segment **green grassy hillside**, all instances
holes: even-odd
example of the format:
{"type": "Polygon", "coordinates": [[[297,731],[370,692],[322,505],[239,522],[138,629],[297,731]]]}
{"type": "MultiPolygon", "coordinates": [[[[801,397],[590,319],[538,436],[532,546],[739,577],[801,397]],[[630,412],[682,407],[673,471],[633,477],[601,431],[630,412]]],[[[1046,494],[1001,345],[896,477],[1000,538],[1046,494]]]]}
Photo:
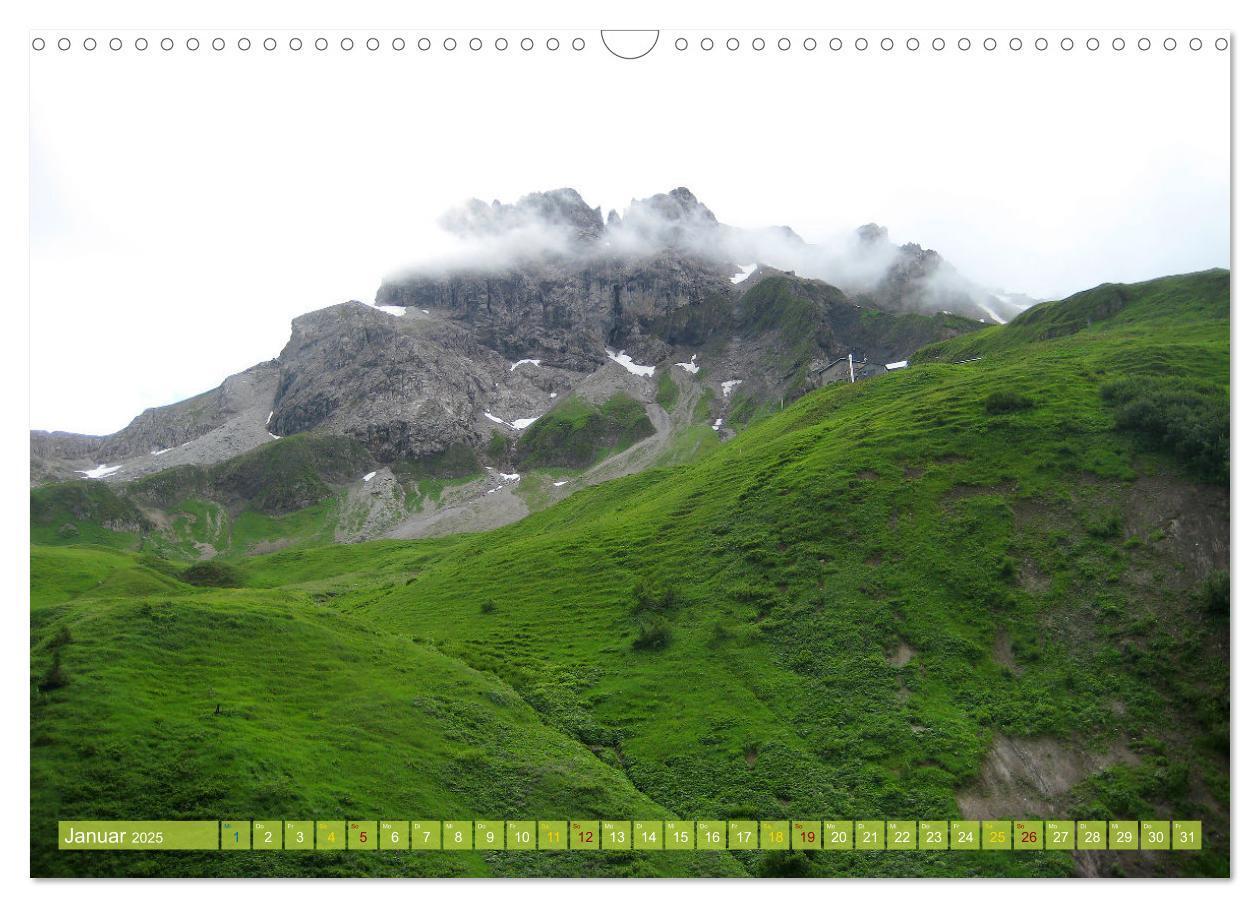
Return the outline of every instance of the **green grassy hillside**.
{"type": "Polygon", "coordinates": [[[518,460],[524,468],[549,467],[584,468],[652,434],[653,428],[643,405],[621,391],[601,404],[595,405],[575,396],[565,399],[527,429],[517,445],[518,460]]]}
{"type": "Polygon", "coordinates": [[[930,347],[907,371],[814,392],[692,463],[592,487],[501,531],[438,540],[295,549],[237,561],[239,589],[158,588],[98,592],[99,578],[145,571],[138,557],[96,548],[32,551],[32,860],[34,873],[693,873],[863,875],[1227,874],[1229,837],[1228,486],[1159,434],[1125,423],[1119,383],[1149,376],[1192,387],[1213,414],[1228,397],[1228,277],[1211,272],[1125,288],[1127,305],[1082,322],[1070,313],[1084,293],[1037,317],[1075,330],[1027,330],[1020,320],[930,347]],[[1200,853],[1104,855],[1087,868],[1065,854],[907,853],[619,857],[150,855],[61,854],[50,848],[56,817],[676,815],[686,817],[955,817],[977,798],[994,815],[1026,813],[1031,802],[1058,816],[1203,818],[1209,848],[1200,853]],[[1005,784],[988,761],[1007,741],[1041,755],[1005,784]]]}
{"type": "Polygon", "coordinates": [[[895,355],[981,328],[980,323],[961,317],[942,313],[931,316],[907,313],[891,313],[856,304],[840,290],[820,281],[808,280],[791,275],[772,275],[761,280],[744,294],[732,319],[738,331],[750,334],[770,334],[776,338],[779,368],[795,391],[805,387],[811,363],[845,348],[867,352],[879,362],[888,361],[895,355]]]}

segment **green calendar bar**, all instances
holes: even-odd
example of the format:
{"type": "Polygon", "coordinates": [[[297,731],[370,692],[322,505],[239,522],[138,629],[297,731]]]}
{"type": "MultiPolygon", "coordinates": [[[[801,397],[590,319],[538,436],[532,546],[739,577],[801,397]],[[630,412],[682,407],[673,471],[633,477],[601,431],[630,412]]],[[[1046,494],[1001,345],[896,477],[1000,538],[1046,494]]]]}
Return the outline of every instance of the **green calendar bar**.
{"type": "Polygon", "coordinates": [[[421,850],[470,851],[512,850],[665,851],[685,850],[872,851],[1129,851],[1196,851],[1204,848],[1201,820],[912,820],[908,819],[822,820],[654,820],[486,820],[292,820],[237,819],[202,821],[58,821],[59,848],[66,850],[281,850],[360,851],[421,850]]]}

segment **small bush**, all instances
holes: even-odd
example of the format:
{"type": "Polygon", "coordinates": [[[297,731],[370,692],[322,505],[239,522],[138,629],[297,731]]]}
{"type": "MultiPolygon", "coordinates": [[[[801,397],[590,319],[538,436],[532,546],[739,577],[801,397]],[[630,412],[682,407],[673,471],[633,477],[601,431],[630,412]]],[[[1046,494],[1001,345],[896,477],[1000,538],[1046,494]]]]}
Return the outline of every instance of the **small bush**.
{"type": "Polygon", "coordinates": [[[990,414],[1005,414],[1030,409],[1034,406],[1034,402],[1029,398],[1014,391],[1005,390],[992,393],[985,400],[985,410],[990,414]]]}
{"type": "Polygon", "coordinates": [[[486,449],[487,457],[496,464],[504,462],[509,452],[509,443],[507,438],[503,435],[495,431],[492,435],[491,439],[486,449]]]}
{"type": "Polygon", "coordinates": [[[716,647],[720,646],[734,639],[736,634],[724,623],[718,622],[712,626],[712,634],[710,640],[710,645],[716,647]]]}
{"type": "Polygon", "coordinates": [[[480,608],[481,614],[491,614],[497,611],[497,606],[494,600],[488,599],[481,604],[480,608]]]}
{"type": "Polygon", "coordinates": [[[1230,612],[1230,574],[1226,571],[1214,571],[1204,583],[1201,592],[1202,601],[1205,609],[1209,614],[1220,616],[1228,616],[1230,612]]]}
{"type": "Polygon", "coordinates": [[[70,682],[62,666],[60,652],[56,650],[54,654],[52,664],[38,684],[39,690],[43,692],[47,692],[64,687],[70,682]]]}
{"type": "Polygon", "coordinates": [[[1119,513],[1113,511],[1093,515],[1085,527],[1089,535],[1099,539],[1111,539],[1118,538],[1123,532],[1123,522],[1119,513]]]}
{"type": "Polygon", "coordinates": [[[183,581],[196,586],[209,587],[239,587],[244,585],[239,571],[233,566],[221,561],[204,561],[193,564],[182,572],[180,576],[183,581]]]}
{"type": "Polygon", "coordinates": [[[756,867],[757,876],[763,878],[799,878],[811,876],[811,861],[807,852],[774,851],[767,854],[756,867]]]}
{"type": "Polygon", "coordinates": [[[1211,482],[1228,483],[1230,470],[1230,418],[1228,400],[1224,392],[1180,385],[1167,380],[1130,378],[1104,385],[1101,390],[1103,400],[1114,407],[1116,429],[1137,436],[1149,447],[1169,454],[1191,470],[1211,482]]]}
{"type": "Polygon", "coordinates": [[[632,644],[635,650],[654,650],[658,651],[667,648],[672,641],[672,630],[664,620],[657,616],[650,616],[641,623],[639,635],[632,644]]]}
{"type": "Polygon", "coordinates": [[[632,591],[632,614],[640,614],[646,612],[663,613],[671,611],[678,607],[680,603],[680,598],[675,588],[671,586],[654,584],[641,577],[636,583],[632,591]]]}

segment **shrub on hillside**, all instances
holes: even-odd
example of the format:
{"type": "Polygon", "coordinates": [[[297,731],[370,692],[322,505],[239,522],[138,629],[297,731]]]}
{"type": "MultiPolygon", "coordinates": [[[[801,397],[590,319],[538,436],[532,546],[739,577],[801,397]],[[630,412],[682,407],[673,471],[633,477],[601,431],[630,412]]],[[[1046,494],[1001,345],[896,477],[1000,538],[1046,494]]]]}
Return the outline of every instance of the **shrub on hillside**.
{"type": "Polygon", "coordinates": [[[1221,616],[1228,616],[1230,609],[1230,574],[1226,571],[1214,571],[1203,584],[1202,593],[1202,599],[1204,607],[1209,614],[1221,616]]]}
{"type": "Polygon", "coordinates": [[[1189,469],[1211,482],[1228,483],[1230,467],[1230,422],[1228,400],[1223,392],[1183,386],[1164,380],[1130,378],[1104,385],[1101,391],[1104,400],[1114,407],[1116,429],[1136,435],[1151,448],[1171,455],[1189,469]]]}
{"type": "Polygon", "coordinates": [[[633,643],[633,648],[637,650],[662,650],[668,647],[672,640],[672,630],[662,617],[650,615],[640,624],[640,633],[633,643]]]}
{"type": "Polygon", "coordinates": [[[565,400],[529,427],[519,440],[517,447],[521,467],[547,467],[583,468],[652,434],[654,429],[643,405],[623,392],[618,392],[598,406],[576,396],[565,400]]]}
{"type": "Polygon", "coordinates": [[[639,614],[646,612],[664,613],[675,609],[680,603],[680,599],[676,589],[672,586],[655,584],[641,577],[636,582],[632,592],[632,614],[639,614]]]}
{"type": "Polygon", "coordinates": [[[224,562],[218,561],[204,561],[195,563],[183,571],[180,576],[183,581],[196,586],[211,587],[238,587],[242,585],[242,579],[238,569],[224,562]]]}
{"type": "Polygon", "coordinates": [[[1006,390],[1002,390],[990,394],[985,400],[985,410],[990,414],[1002,414],[1016,412],[1032,408],[1035,404],[1031,399],[1017,392],[1006,390]]]}
{"type": "Polygon", "coordinates": [[[41,679],[38,685],[40,691],[47,692],[61,688],[67,685],[69,680],[62,666],[60,652],[56,651],[53,656],[53,660],[49,669],[41,679]]]}

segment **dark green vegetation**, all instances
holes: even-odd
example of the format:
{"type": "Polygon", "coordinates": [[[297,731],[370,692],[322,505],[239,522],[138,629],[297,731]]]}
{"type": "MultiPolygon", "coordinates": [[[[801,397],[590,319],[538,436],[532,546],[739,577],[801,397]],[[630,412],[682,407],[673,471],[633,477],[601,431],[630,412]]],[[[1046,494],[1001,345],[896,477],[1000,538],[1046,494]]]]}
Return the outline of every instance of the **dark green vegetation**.
{"type": "Polygon", "coordinates": [[[958,817],[960,799],[1008,817],[1031,797],[1056,816],[1203,818],[1208,848],[1200,853],[1099,855],[1101,874],[1229,874],[1228,488],[1204,481],[1193,461],[1117,421],[1121,405],[1103,394],[1119,380],[1157,376],[1223,403],[1229,375],[1227,274],[1211,272],[1105,291],[1050,304],[1028,325],[986,329],[928,348],[908,371],[816,391],[689,464],[594,486],[499,531],[428,541],[299,548],[235,561],[243,588],[194,588],[161,558],[92,546],[34,547],[32,558],[32,869],[34,874],[564,874],[1063,875],[1079,870],[1067,853],[631,854],[274,854],[172,855],[59,853],[52,845],[57,817],[842,817],[958,817]],[[1034,742],[1025,752],[1058,754],[1051,773],[1034,756],[1013,784],[985,768],[1001,741],[1034,742]],[[1032,787],[1039,776],[1064,780],[1050,792],[1032,787]]]}
{"type": "Polygon", "coordinates": [[[1135,434],[1153,449],[1165,451],[1209,481],[1227,484],[1229,477],[1230,447],[1229,404],[1227,398],[1211,387],[1185,387],[1174,380],[1127,378],[1103,386],[1103,399],[1115,406],[1115,420],[1118,428],[1135,434]]]}
{"type": "Polygon", "coordinates": [[[672,410],[677,401],[679,394],[678,384],[673,380],[669,369],[663,369],[659,377],[657,383],[656,402],[666,410],[672,410]]]}
{"type": "Polygon", "coordinates": [[[331,485],[355,478],[372,468],[373,460],[360,444],[345,437],[302,434],[283,438],[211,467],[182,466],[147,476],[128,485],[128,495],[143,504],[166,508],[188,499],[214,499],[235,510],[250,510],[269,515],[292,512],[319,503],[331,493],[331,485]]]}
{"type": "Polygon", "coordinates": [[[652,434],[653,427],[642,404],[619,391],[602,404],[594,405],[574,395],[563,401],[527,429],[517,444],[518,463],[525,468],[549,467],[584,468],[652,434]]]}
{"type": "Polygon", "coordinates": [[[981,328],[980,323],[953,315],[894,314],[855,304],[839,290],[822,282],[806,280],[792,276],[774,276],[761,280],[742,297],[735,318],[739,330],[751,334],[769,333],[777,337],[778,363],[784,377],[791,377],[791,388],[804,389],[811,361],[837,349],[836,338],[843,338],[848,347],[886,362],[897,351],[910,350],[981,328]]]}

